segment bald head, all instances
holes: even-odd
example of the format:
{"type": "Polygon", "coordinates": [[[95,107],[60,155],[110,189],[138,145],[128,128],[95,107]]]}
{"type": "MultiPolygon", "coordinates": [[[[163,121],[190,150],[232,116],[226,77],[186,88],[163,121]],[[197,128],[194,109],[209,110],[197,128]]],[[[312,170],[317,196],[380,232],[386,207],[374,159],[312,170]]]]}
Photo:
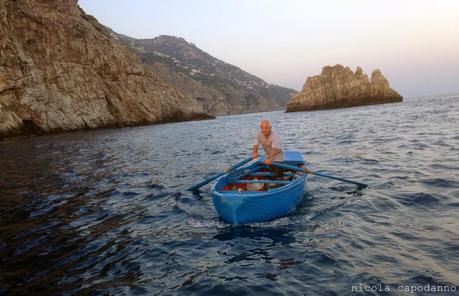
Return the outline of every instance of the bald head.
{"type": "Polygon", "coordinates": [[[260,129],[263,135],[267,137],[268,136],[270,135],[271,131],[271,124],[269,120],[268,120],[265,119],[260,121],[260,129]]]}
{"type": "Polygon", "coordinates": [[[270,127],[271,125],[269,120],[264,119],[260,121],[260,127],[270,127]]]}

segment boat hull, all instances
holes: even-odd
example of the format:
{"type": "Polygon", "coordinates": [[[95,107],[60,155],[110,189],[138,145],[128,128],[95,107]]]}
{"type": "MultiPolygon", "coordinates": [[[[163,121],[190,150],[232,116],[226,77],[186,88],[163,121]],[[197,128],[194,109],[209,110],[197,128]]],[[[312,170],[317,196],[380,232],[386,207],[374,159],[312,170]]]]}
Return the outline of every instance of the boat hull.
{"type": "Polygon", "coordinates": [[[211,192],[214,206],[219,216],[228,223],[239,224],[262,222],[269,221],[284,216],[295,209],[304,198],[307,175],[299,175],[289,184],[270,191],[260,192],[252,192],[224,191],[218,189],[228,182],[228,176],[224,175],[216,183],[211,192]]]}

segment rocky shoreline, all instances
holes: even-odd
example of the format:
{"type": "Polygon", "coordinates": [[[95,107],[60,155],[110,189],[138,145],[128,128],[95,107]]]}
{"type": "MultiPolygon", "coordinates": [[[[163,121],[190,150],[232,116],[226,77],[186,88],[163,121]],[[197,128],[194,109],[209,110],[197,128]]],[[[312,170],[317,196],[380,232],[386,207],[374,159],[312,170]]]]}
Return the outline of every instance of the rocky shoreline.
{"type": "Polygon", "coordinates": [[[197,115],[191,118],[179,119],[174,118],[160,122],[137,122],[133,124],[117,123],[102,125],[92,128],[88,127],[84,127],[75,129],[68,130],[56,128],[57,129],[43,131],[42,129],[33,124],[33,122],[27,121],[23,121],[21,127],[18,129],[11,130],[9,133],[0,133],[0,141],[9,140],[7,139],[15,138],[39,136],[48,135],[54,135],[64,133],[69,133],[88,130],[97,130],[114,129],[132,127],[163,124],[183,122],[190,121],[197,121],[212,120],[216,117],[206,114],[200,114],[202,115],[197,115]]]}
{"type": "Polygon", "coordinates": [[[207,114],[200,103],[171,86],[149,71],[145,69],[136,56],[111,35],[96,19],[86,14],[80,9],[75,0],[48,1],[42,0],[1,1],[0,4],[0,69],[0,138],[28,134],[41,134],[92,128],[129,126],[178,121],[214,118],[207,114]]]}

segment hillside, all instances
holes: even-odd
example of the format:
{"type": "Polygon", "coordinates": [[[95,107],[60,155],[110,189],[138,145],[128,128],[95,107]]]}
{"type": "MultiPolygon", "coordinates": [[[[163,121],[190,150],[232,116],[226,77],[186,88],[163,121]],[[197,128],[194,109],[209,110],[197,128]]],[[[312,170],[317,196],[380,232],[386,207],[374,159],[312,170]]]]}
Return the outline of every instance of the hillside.
{"type": "Polygon", "coordinates": [[[182,38],[164,35],[151,39],[136,39],[112,32],[112,34],[135,53],[149,70],[176,87],[184,93],[202,103],[206,111],[214,115],[221,115],[280,110],[284,109],[289,98],[297,92],[294,90],[267,83],[261,79],[234,66],[224,62],[210,55],[193,44],[182,38]]]}

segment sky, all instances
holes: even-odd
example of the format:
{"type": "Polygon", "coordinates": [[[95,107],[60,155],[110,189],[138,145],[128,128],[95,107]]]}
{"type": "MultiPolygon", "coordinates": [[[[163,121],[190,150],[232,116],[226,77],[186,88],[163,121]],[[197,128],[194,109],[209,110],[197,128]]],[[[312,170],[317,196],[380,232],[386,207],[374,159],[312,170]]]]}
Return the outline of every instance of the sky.
{"type": "Polygon", "coordinates": [[[163,0],[80,0],[78,5],[114,31],[136,38],[153,38],[159,35],[170,35],[182,37],[218,59],[234,65],[271,83],[300,90],[307,77],[320,74],[322,67],[326,65],[342,64],[355,70],[356,66],[361,66],[364,72],[370,75],[373,69],[378,68],[388,79],[391,86],[405,97],[411,97],[459,92],[459,0],[387,0],[383,1],[369,0],[325,0],[321,1],[293,0],[163,0]]]}

